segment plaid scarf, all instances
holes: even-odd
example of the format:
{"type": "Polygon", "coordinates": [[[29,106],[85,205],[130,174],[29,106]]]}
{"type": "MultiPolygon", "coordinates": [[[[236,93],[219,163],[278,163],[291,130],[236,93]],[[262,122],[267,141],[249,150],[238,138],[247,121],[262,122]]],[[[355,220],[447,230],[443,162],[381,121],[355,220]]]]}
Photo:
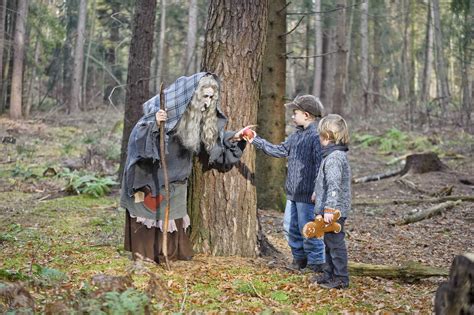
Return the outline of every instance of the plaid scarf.
{"type": "MultiPolygon", "coordinates": [[[[217,82],[219,82],[218,77],[214,74],[207,72],[202,72],[186,77],[184,76],[179,78],[172,84],[164,90],[165,100],[165,106],[167,114],[167,119],[165,125],[165,132],[167,133],[175,128],[178,122],[189,105],[192,98],[201,78],[206,75],[212,75],[217,82]]],[[[160,95],[158,94],[143,104],[144,115],[138,123],[155,119],[155,113],[160,110],[160,95]]],[[[219,104],[217,104],[217,110],[221,113],[219,104]]]]}

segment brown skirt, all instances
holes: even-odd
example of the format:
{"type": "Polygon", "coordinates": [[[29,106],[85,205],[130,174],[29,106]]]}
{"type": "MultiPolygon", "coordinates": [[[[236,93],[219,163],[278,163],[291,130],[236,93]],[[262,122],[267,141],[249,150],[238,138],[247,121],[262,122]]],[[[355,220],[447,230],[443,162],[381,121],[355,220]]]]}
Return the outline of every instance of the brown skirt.
{"type": "MultiPolygon", "coordinates": [[[[163,232],[157,227],[148,228],[144,225],[136,221],[136,218],[132,218],[127,209],[126,214],[124,246],[126,250],[134,253],[138,253],[142,256],[151,259],[158,263],[163,262],[164,258],[162,251],[162,244],[163,232]]],[[[167,234],[168,259],[172,261],[177,260],[191,260],[194,254],[190,240],[188,235],[183,228],[183,219],[175,219],[177,229],[178,230],[167,234]]]]}

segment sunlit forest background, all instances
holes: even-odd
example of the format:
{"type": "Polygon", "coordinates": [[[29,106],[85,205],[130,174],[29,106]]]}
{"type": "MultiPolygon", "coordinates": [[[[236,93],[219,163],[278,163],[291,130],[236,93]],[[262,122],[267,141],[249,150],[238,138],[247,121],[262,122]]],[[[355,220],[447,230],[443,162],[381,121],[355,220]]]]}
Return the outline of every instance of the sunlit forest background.
{"type": "Polygon", "coordinates": [[[472,208],[474,183],[473,64],[474,5],[471,0],[230,0],[0,0],[0,277],[0,312],[63,314],[129,314],[210,312],[275,313],[424,313],[453,314],[472,311],[474,233],[472,208]],[[286,160],[269,158],[248,144],[239,165],[226,173],[201,171],[193,189],[205,187],[187,201],[194,204],[190,234],[196,254],[192,261],[173,261],[170,271],[157,264],[133,259],[123,246],[125,213],[119,205],[120,182],[130,130],[143,113],[142,104],[180,77],[203,71],[215,72],[221,80],[221,108],[228,117],[227,131],[254,124],[257,134],[273,143],[279,143],[294,131],[290,114],[282,105],[298,95],[311,94],[320,98],[327,113],[340,113],[348,122],[351,141],[348,155],[352,170],[352,211],[345,225],[351,284],[347,290],[323,290],[313,283],[309,272],[293,273],[286,268],[292,257],[282,227],[285,192],[286,160]]]}

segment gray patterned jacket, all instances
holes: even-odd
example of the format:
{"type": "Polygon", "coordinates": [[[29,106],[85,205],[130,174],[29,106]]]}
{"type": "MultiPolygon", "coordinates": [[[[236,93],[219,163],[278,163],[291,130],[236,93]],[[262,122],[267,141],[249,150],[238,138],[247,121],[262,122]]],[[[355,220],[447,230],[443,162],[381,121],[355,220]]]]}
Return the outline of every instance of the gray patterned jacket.
{"type": "Polygon", "coordinates": [[[347,217],[351,209],[351,171],[346,152],[340,150],[331,152],[322,162],[317,177],[314,190],[316,194],[315,211],[316,214],[323,214],[324,209],[336,209],[341,211],[341,217],[347,217]]]}

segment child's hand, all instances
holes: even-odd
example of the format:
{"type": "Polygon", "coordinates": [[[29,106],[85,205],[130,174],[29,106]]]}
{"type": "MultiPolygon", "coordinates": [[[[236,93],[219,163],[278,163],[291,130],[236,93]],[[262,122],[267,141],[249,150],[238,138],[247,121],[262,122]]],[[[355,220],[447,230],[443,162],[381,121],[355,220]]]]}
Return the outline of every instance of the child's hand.
{"type": "Polygon", "coordinates": [[[317,193],[313,192],[311,198],[311,202],[314,203],[315,203],[316,199],[316,194],[317,193]]]}
{"type": "Polygon", "coordinates": [[[244,140],[250,143],[252,143],[253,140],[257,135],[255,131],[250,128],[252,128],[256,126],[257,125],[250,125],[245,127],[240,130],[234,135],[232,139],[233,141],[237,141],[244,140]]]}
{"type": "Polygon", "coordinates": [[[329,224],[330,223],[333,221],[334,214],[332,213],[324,213],[324,222],[329,224]]]}
{"type": "Polygon", "coordinates": [[[157,124],[159,125],[162,122],[166,121],[167,117],[167,115],[166,111],[162,110],[159,110],[155,115],[157,124]]]}

